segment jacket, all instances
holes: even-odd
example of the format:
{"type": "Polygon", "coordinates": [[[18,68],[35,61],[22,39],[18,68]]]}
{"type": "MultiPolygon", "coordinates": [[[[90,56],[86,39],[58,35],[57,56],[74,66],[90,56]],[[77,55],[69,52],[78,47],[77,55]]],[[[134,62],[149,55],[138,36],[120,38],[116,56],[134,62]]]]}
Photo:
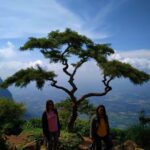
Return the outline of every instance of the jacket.
{"type": "MultiPolygon", "coordinates": [[[[47,139],[49,136],[49,134],[48,123],[46,111],[44,111],[42,115],[42,125],[43,133],[46,137],[47,139]]],[[[57,109],[52,110],[54,111],[54,112],[57,116],[58,132],[60,133],[60,123],[58,115],[57,109]]]]}
{"type": "MultiPolygon", "coordinates": [[[[97,137],[97,130],[99,125],[99,121],[96,115],[94,115],[91,120],[90,133],[90,137],[94,139],[97,137]]],[[[107,136],[109,133],[109,125],[108,118],[106,115],[105,122],[106,120],[107,130],[107,136]]],[[[99,119],[100,119],[100,118],[99,117],[99,119]]]]}

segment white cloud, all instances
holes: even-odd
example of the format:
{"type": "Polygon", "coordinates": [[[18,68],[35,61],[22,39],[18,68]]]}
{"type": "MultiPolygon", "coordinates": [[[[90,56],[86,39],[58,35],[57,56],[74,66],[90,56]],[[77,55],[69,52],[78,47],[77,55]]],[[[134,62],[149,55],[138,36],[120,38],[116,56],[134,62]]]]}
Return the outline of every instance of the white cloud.
{"type": "Polygon", "coordinates": [[[5,78],[13,74],[17,71],[21,69],[27,68],[33,66],[31,67],[36,67],[37,65],[44,66],[44,64],[41,59],[40,61],[38,58],[34,59],[33,59],[32,55],[28,52],[21,52],[18,50],[16,48],[12,43],[8,41],[6,44],[6,45],[1,48],[0,49],[0,77],[5,78]]]}
{"type": "Polygon", "coordinates": [[[111,2],[109,3],[105,6],[101,8],[101,11],[98,10],[97,14],[94,15],[96,16],[90,16],[87,20],[83,18],[71,10],[61,5],[58,1],[52,0],[46,0],[43,2],[39,0],[32,0],[28,1],[22,0],[23,1],[18,0],[12,1],[7,0],[7,1],[1,3],[0,10],[1,8],[0,17],[0,38],[16,38],[34,36],[42,36],[53,30],[60,29],[61,31],[68,27],[81,33],[82,34],[84,34],[93,39],[102,39],[106,38],[110,36],[110,33],[106,30],[108,30],[105,23],[104,25],[105,19],[108,15],[113,9],[116,4],[111,2]]]}
{"type": "Polygon", "coordinates": [[[2,3],[0,7],[4,9],[3,15],[1,14],[0,22],[1,22],[0,38],[12,38],[28,36],[39,34],[43,34],[47,33],[52,30],[57,29],[59,28],[60,30],[65,28],[68,27],[79,28],[82,23],[82,22],[79,17],[74,14],[70,11],[64,8],[60,5],[54,0],[42,2],[38,0],[31,0],[30,2],[24,1],[20,1],[16,0],[15,2],[13,1],[7,1],[2,3]]]}
{"type": "Polygon", "coordinates": [[[29,67],[33,67],[35,68],[37,64],[42,66],[43,64],[44,63],[40,60],[35,61],[31,62],[33,61],[28,62],[24,62],[12,60],[13,61],[9,60],[11,61],[4,61],[0,62],[0,77],[2,77],[4,79],[8,77],[9,76],[13,75],[13,74],[21,69],[25,69],[29,67]]]}
{"type": "Polygon", "coordinates": [[[145,71],[145,70],[149,72],[150,70],[150,50],[134,50],[130,51],[118,51],[114,54],[110,56],[110,59],[113,59],[118,60],[125,63],[128,63],[139,69],[141,69],[145,71]]]}
{"type": "Polygon", "coordinates": [[[1,48],[0,49],[0,56],[1,60],[3,58],[8,58],[8,59],[16,56],[16,52],[14,50],[15,46],[10,42],[7,42],[6,46],[5,46],[1,48]]]}

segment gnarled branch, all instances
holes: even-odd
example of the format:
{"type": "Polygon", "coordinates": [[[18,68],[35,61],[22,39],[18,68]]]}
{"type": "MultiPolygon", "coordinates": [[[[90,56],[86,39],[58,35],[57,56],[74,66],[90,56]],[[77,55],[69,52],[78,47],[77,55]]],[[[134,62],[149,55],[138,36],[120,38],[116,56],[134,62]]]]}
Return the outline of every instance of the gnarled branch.
{"type": "Polygon", "coordinates": [[[104,74],[104,80],[102,81],[105,86],[105,88],[104,92],[100,93],[96,93],[92,92],[94,93],[89,93],[84,95],[78,100],[78,104],[80,104],[84,99],[94,96],[103,96],[107,94],[108,92],[112,90],[112,89],[109,84],[112,79],[113,81],[113,77],[110,77],[108,80],[107,78],[104,74]]]}

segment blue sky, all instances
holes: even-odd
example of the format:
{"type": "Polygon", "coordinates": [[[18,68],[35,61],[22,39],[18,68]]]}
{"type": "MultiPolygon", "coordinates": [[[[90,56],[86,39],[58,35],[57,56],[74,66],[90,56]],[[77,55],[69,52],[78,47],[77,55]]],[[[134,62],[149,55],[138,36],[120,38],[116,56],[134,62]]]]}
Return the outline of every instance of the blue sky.
{"type": "MultiPolygon", "coordinates": [[[[21,52],[18,50],[29,37],[37,37],[46,36],[48,32],[58,29],[61,31],[68,27],[78,32],[87,36],[93,40],[98,43],[111,43],[116,52],[116,54],[112,56],[113,59],[117,59],[121,61],[129,63],[138,68],[145,71],[150,72],[150,41],[149,43],[150,35],[150,8],[150,0],[93,0],[95,1],[87,0],[78,0],[74,1],[70,0],[45,0],[44,2],[40,0],[32,0],[28,1],[24,0],[0,0],[0,76],[4,78],[12,74],[21,68],[25,68],[31,66],[35,66],[37,63],[45,67],[46,63],[42,56],[35,52],[21,52]]],[[[52,69],[60,70],[60,65],[55,67],[54,63],[50,68],[52,69]]]]}

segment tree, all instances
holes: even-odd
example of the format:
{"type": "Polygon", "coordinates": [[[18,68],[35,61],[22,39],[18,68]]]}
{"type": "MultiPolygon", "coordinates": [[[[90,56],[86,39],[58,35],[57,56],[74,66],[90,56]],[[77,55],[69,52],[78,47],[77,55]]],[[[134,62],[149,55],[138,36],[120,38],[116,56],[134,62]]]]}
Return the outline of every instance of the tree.
{"type": "Polygon", "coordinates": [[[7,135],[14,134],[16,135],[20,133],[22,129],[22,126],[24,122],[23,120],[23,116],[25,111],[25,108],[23,104],[22,103],[18,103],[13,100],[7,99],[3,99],[5,98],[1,99],[0,100],[0,123],[1,133],[7,135]]]}
{"type": "Polygon", "coordinates": [[[19,49],[23,51],[28,50],[35,50],[39,49],[42,54],[43,54],[45,58],[50,60],[50,63],[61,63],[63,66],[62,70],[69,78],[68,82],[72,88],[70,89],[63,86],[59,85],[56,79],[56,74],[52,71],[47,71],[42,68],[38,65],[37,69],[31,67],[23,70],[23,69],[17,72],[13,75],[9,77],[3,82],[2,87],[7,87],[13,84],[19,87],[24,87],[32,81],[36,81],[37,87],[41,89],[46,81],[50,82],[51,86],[61,90],[68,94],[72,103],[72,111],[68,125],[68,130],[72,130],[75,121],[77,117],[77,112],[78,108],[82,101],[93,96],[103,96],[112,90],[110,83],[113,79],[123,77],[128,78],[135,84],[141,84],[149,80],[150,76],[147,74],[132,67],[131,65],[117,61],[109,61],[108,56],[114,53],[114,51],[109,44],[96,44],[90,39],[85,36],[81,35],[71,29],[67,29],[63,32],[58,31],[53,31],[49,33],[47,38],[31,38],[19,49]],[[75,94],[78,89],[74,81],[76,73],[81,66],[89,60],[92,59],[97,62],[97,66],[102,70],[103,79],[102,82],[104,85],[104,91],[100,92],[93,92],[82,95],[80,98],[77,98],[75,94]],[[69,61],[72,57],[76,55],[77,59],[76,63],[72,64],[69,61]],[[69,71],[69,66],[73,66],[73,72],[69,71]]]}

